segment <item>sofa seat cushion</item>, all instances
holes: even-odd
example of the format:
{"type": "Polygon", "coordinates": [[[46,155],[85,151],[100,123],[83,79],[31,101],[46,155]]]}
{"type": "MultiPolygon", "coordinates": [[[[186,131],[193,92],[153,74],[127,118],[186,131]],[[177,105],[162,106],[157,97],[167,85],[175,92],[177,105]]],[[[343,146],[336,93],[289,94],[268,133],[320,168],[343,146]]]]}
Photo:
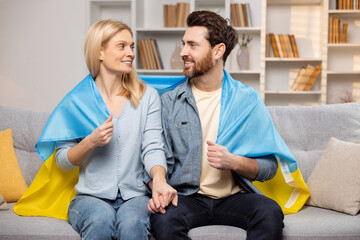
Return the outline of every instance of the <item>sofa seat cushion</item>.
{"type": "Polygon", "coordinates": [[[360,239],[360,215],[353,216],[330,210],[309,206],[305,206],[302,210],[295,214],[286,215],[285,217],[284,240],[300,240],[305,239],[320,240],[351,240],[360,239]]]}
{"type": "Polygon", "coordinates": [[[3,240],[11,239],[12,240],[40,240],[44,239],[61,240],[79,240],[81,239],[78,233],[74,230],[72,228],[68,222],[63,220],[53,218],[41,217],[21,217],[15,214],[13,210],[14,203],[8,204],[10,209],[7,211],[0,211],[0,239],[3,240]]]}
{"type": "MultiPolygon", "coordinates": [[[[303,240],[307,239],[316,240],[351,240],[360,239],[360,215],[352,216],[334,211],[309,206],[305,206],[301,211],[295,214],[286,215],[284,220],[285,226],[283,233],[283,240],[303,240]]],[[[246,239],[246,232],[243,230],[238,228],[227,226],[208,226],[206,227],[201,227],[190,230],[189,235],[193,240],[218,240],[222,239],[231,240],[246,239]]]]}

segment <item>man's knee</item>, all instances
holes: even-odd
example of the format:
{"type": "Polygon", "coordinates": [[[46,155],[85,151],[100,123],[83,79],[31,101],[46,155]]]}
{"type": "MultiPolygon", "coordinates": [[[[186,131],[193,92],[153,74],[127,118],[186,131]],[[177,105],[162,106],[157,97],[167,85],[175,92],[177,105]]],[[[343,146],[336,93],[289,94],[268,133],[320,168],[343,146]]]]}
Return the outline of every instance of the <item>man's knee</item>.
{"type": "Polygon", "coordinates": [[[165,214],[158,213],[151,215],[151,224],[154,235],[156,239],[190,239],[187,237],[188,227],[186,221],[185,215],[182,213],[178,207],[169,206],[166,210],[167,210],[165,214]]]}

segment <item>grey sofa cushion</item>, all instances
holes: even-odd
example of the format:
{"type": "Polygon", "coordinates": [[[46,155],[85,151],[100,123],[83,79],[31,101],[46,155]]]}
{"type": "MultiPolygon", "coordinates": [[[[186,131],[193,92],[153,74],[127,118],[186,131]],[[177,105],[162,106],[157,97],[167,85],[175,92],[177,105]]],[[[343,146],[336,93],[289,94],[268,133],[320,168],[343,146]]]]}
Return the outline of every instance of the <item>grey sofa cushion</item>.
{"type": "Polygon", "coordinates": [[[81,239],[78,233],[74,230],[72,228],[69,223],[63,220],[53,218],[43,217],[20,217],[13,212],[13,207],[14,203],[8,204],[11,210],[7,211],[1,211],[0,222],[0,239],[3,240],[7,239],[16,240],[39,240],[43,239],[66,240],[77,240],[81,239]]]}
{"type": "Polygon", "coordinates": [[[349,103],[345,104],[337,104],[318,106],[284,106],[268,107],[269,112],[273,120],[275,127],[294,156],[298,163],[301,172],[305,181],[307,180],[326,146],[329,139],[333,137],[346,142],[355,142],[360,140],[360,103],[349,103]]]}
{"type": "Polygon", "coordinates": [[[11,128],[13,133],[13,138],[15,151],[25,180],[28,186],[30,185],[41,165],[42,161],[38,155],[35,150],[35,145],[50,114],[51,113],[42,113],[30,111],[23,110],[2,106],[0,106],[0,131],[11,128]]]}

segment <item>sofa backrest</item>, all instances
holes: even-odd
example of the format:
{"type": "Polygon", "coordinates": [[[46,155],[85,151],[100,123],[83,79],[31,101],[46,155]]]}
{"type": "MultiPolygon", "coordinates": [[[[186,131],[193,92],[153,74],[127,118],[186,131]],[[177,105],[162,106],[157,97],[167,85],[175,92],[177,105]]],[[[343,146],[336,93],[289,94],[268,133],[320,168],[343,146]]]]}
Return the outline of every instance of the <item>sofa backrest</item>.
{"type": "Polygon", "coordinates": [[[318,161],[330,138],[334,137],[340,140],[348,142],[360,142],[360,103],[347,103],[345,104],[336,104],[317,106],[272,106],[268,107],[269,112],[273,120],[275,127],[294,156],[298,163],[299,168],[306,182],[313,169],[318,161]]]}
{"type": "MultiPolygon", "coordinates": [[[[343,141],[352,142],[360,142],[360,103],[348,103],[344,104],[337,104],[318,106],[272,106],[268,107],[269,112],[273,120],[275,127],[287,145],[297,161],[301,172],[305,181],[307,180],[327,144],[328,140],[333,137],[343,141]]],[[[0,106],[0,131],[10,128],[12,128],[13,132],[14,145],[17,157],[24,176],[25,180],[28,185],[32,182],[42,163],[41,159],[36,152],[34,147],[48,118],[51,113],[41,113],[0,106]]]]}
{"type": "Polygon", "coordinates": [[[42,113],[23,110],[12,108],[10,107],[0,106],[0,131],[10,128],[12,129],[14,146],[17,158],[23,174],[25,180],[28,186],[30,185],[36,175],[42,164],[42,161],[38,155],[35,150],[35,145],[48,118],[50,114],[48,113],[42,113]]]}

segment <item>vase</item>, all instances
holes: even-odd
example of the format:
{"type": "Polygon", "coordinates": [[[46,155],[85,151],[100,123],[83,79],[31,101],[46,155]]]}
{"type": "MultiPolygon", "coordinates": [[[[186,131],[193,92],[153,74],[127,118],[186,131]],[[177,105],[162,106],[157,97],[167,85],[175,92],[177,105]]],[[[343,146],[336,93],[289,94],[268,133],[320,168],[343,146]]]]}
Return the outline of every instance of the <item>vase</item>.
{"type": "Polygon", "coordinates": [[[176,41],[176,45],[174,51],[171,56],[170,60],[170,64],[172,69],[183,69],[184,65],[182,58],[180,56],[181,49],[180,46],[180,41],[176,41]]]}
{"type": "Polygon", "coordinates": [[[245,46],[240,46],[237,53],[237,62],[240,70],[247,70],[249,66],[249,55],[248,48],[245,46]]]}

